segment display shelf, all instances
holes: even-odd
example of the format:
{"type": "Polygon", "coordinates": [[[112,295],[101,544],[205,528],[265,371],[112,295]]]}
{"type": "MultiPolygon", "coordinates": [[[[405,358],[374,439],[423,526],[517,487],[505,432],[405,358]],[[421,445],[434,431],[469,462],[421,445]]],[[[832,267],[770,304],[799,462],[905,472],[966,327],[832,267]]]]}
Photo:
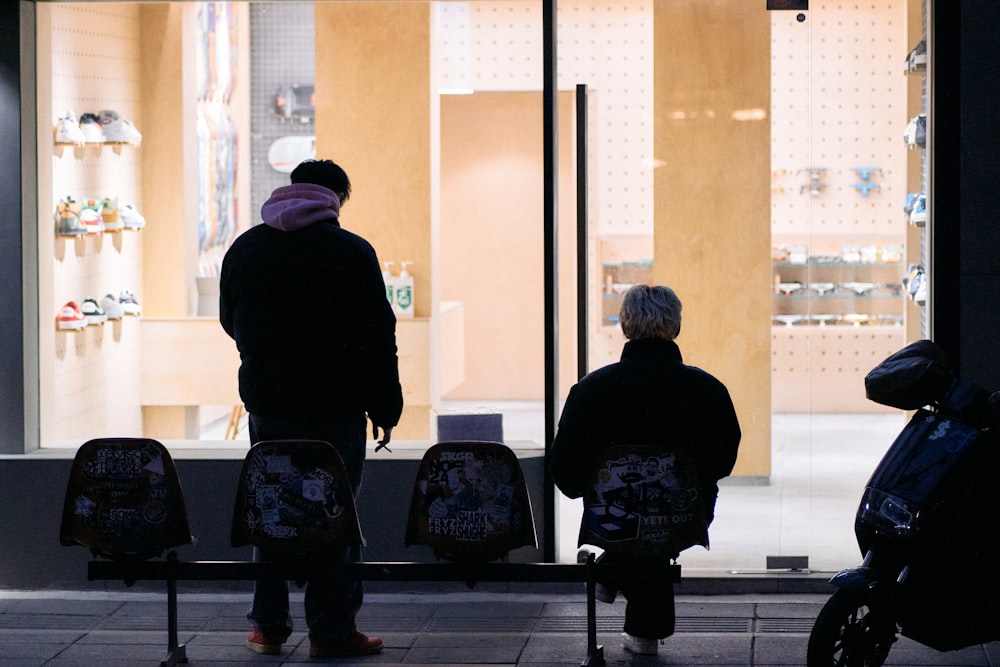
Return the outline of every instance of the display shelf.
{"type": "Polygon", "coordinates": [[[862,326],[877,325],[898,326],[903,323],[903,266],[901,261],[875,262],[857,262],[817,255],[802,262],[774,261],[773,268],[772,323],[776,326],[862,326]]]}
{"type": "Polygon", "coordinates": [[[652,260],[642,260],[633,262],[628,261],[602,264],[602,277],[601,322],[602,326],[617,326],[620,309],[625,294],[634,284],[652,284],[652,260]]]}

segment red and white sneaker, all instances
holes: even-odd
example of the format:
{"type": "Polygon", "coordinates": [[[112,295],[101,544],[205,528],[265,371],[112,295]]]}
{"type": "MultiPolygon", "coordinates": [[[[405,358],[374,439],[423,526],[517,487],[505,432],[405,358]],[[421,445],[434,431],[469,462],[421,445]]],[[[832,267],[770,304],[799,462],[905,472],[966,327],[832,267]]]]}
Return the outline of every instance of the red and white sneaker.
{"type": "Polygon", "coordinates": [[[74,301],[69,301],[60,310],[56,318],[57,330],[79,330],[85,328],[88,324],[87,318],[82,312],[78,304],[74,301]]]}
{"type": "Polygon", "coordinates": [[[254,628],[251,632],[246,641],[246,647],[257,653],[265,655],[277,655],[281,654],[282,648],[282,643],[268,640],[259,629],[254,628]]]}

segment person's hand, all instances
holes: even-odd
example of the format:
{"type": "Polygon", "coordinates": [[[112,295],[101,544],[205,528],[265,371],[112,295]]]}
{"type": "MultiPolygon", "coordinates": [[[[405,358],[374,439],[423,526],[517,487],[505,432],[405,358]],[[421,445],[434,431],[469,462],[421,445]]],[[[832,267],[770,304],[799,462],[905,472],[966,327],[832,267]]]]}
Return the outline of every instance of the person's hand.
{"type": "Polygon", "coordinates": [[[384,448],[389,452],[393,451],[387,446],[391,439],[392,427],[383,427],[382,430],[383,435],[380,440],[378,436],[379,426],[373,423],[373,438],[377,440],[378,444],[375,449],[375,453],[384,448]]]}

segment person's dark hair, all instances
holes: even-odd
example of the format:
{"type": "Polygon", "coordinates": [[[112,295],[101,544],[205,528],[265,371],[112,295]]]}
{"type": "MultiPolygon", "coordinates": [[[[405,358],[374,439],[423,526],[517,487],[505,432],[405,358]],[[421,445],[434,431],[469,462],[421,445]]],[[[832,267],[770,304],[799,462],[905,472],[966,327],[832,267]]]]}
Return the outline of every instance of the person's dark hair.
{"type": "Polygon", "coordinates": [[[328,188],[338,195],[342,204],[349,198],[351,190],[350,181],[345,171],[338,165],[330,160],[317,160],[309,159],[298,164],[290,174],[291,184],[306,183],[318,185],[328,188]]]}
{"type": "Polygon", "coordinates": [[[654,337],[673,341],[680,332],[682,303],[672,289],[664,286],[633,285],[625,295],[620,311],[619,317],[622,330],[628,340],[654,337]]]}

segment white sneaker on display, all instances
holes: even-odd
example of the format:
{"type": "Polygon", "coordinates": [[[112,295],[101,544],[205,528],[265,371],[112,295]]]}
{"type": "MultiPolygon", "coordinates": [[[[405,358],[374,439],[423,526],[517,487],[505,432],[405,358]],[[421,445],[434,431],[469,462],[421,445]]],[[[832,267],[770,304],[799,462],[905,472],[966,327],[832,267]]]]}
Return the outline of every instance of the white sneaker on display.
{"type": "Polygon", "coordinates": [[[55,135],[54,139],[57,144],[64,144],[81,145],[86,142],[86,138],[73,111],[69,109],[63,116],[58,119],[55,129],[55,135]]]}
{"type": "Polygon", "coordinates": [[[81,116],[79,125],[86,143],[105,143],[105,138],[103,128],[96,114],[90,113],[85,113],[81,116]]]}
{"type": "Polygon", "coordinates": [[[131,291],[123,290],[120,294],[118,301],[122,308],[125,315],[141,315],[141,307],[135,295],[131,291]]]}
{"type": "Polygon", "coordinates": [[[118,214],[125,229],[138,230],[144,228],[146,224],[146,220],[137,210],[133,204],[129,203],[120,206],[118,210],[118,214]]]}
{"type": "Polygon", "coordinates": [[[106,314],[108,319],[113,320],[122,319],[125,313],[124,308],[113,295],[109,293],[104,296],[101,301],[101,307],[106,314]]]}
{"type": "Polygon", "coordinates": [[[636,637],[627,633],[622,633],[623,643],[623,649],[637,655],[656,655],[658,651],[658,640],[654,638],[646,638],[636,637]]]}
{"type": "Polygon", "coordinates": [[[117,111],[104,109],[98,112],[97,116],[103,128],[106,141],[112,143],[123,143],[135,145],[141,144],[142,138],[141,134],[130,121],[121,117],[117,111]]]}

